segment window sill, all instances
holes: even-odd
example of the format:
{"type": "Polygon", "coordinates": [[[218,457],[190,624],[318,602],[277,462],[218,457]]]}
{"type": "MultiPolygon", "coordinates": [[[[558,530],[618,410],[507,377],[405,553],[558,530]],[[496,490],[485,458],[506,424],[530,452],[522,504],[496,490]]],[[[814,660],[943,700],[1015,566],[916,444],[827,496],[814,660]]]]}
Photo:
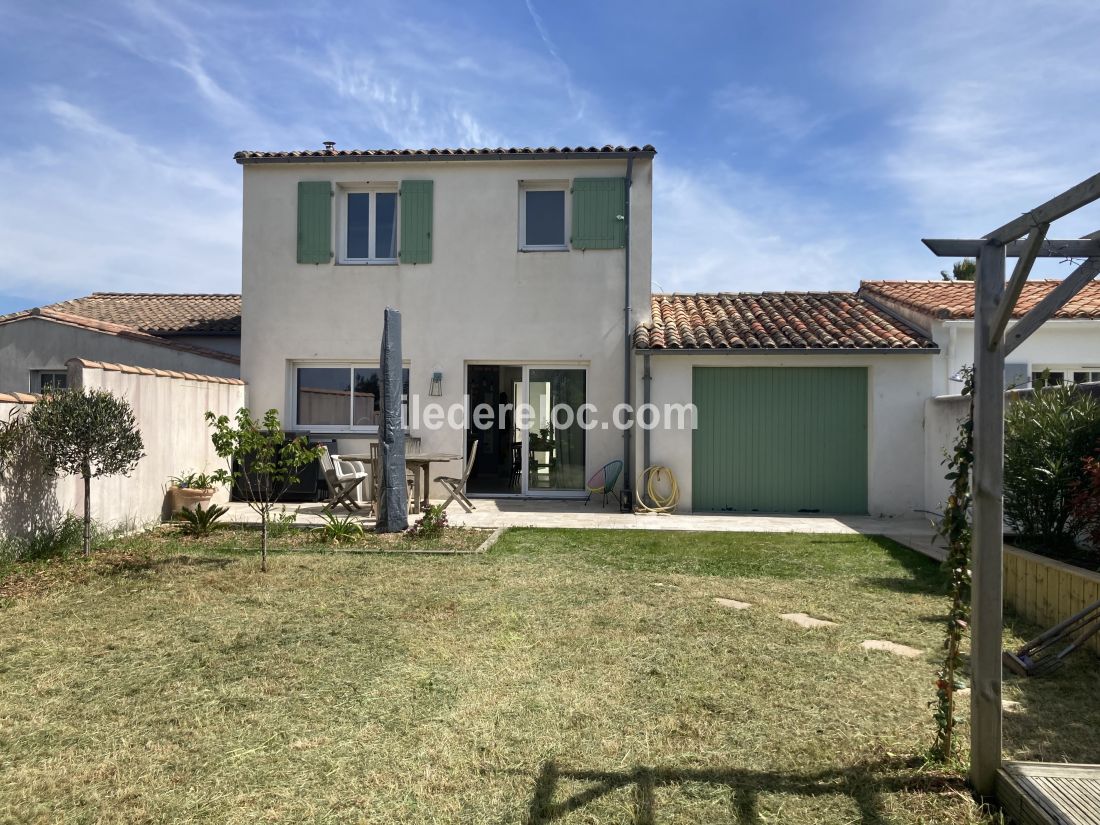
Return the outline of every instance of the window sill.
{"type": "Polygon", "coordinates": [[[338,261],[337,266],[397,266],[400,262],[396,259],[374,260],[354,260],[338,261]]]}
{"type": "Polygon", "coordinates": [[[566,252],[570,251],[569,246],[538,246],[534,247],[520,247],[518,251],[522,253],[541,252],[566,252]]]}

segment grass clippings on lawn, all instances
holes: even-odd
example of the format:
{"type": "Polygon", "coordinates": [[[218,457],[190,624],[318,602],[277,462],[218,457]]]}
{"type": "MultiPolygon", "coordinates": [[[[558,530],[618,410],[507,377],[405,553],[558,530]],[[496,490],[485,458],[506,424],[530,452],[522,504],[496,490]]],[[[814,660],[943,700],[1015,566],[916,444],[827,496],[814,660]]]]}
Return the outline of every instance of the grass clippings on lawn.
{"type": "MultiPolygon", "coordinates": [[[[53,822],[704,823],[987,822],[956,774],[924,768],[920,757],[932,740],[930,708],[945,605],[941,575],[934,564],[883,539],[836,536],[513,530],[486,555],[436,556],[281,553],[261,575],[255,553],[227,552],[159,534],[145,538],[146,559],[108,567],[69,565],[80,575],[7,604],[0,674],[0,821],[53,822]],[[933,653],[910,661],[859,649],[865,638],[892,639],[933,653]],[[777,618],[791,610],[834,618],[840,625],[826,633],[808,633],[777,618]],[[751,610],[724,610],[713,599],[730,595],[754,602],[751,610]]],[[[1010,755],[1079,759],[1100,742],[1095,665],[1076,661],[1046,682],[1005,688],[1026,710],[1006,721],[1010,755]]]]}

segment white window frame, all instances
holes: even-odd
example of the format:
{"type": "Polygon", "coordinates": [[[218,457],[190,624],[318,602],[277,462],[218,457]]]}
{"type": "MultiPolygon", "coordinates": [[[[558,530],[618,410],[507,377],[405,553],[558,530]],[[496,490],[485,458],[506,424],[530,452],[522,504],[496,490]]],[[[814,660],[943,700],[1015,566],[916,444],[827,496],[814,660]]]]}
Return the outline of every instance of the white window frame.
{"type": "Polygon", "coordinates": [[[348,265],[394,265],[398,263],[397,253],[400,236],[400,198],[398,183],[380,183],[337,187],[338,202],[337,263],[348,265]],[[370,194],[369,258],[352,258],[347,255],[348,232],[347,228],[348,212],[348,194],[370,194]],[[377,210],[376,205],[376,196],[380,193],[397,194],[397,201],[395,209],[395,256],[388,258],[379,258],[375,256],[377,210]]]}
{"type": "Polygon", "coordinates": [[[1094,365],[1070,364],[1063,363],[1059,364],[1039,363],[1030,364],[1029,374],[1033,376],[1032,381],[1035,382],[1035,376],[1045,371],[1062,374],[1064,383],[1074,384],[1073,373],[1080,372],[1095,373],[1100,372],[1100,366],[1094,365]]]}
{"type": "MultiPolygon", "coordinates": [[[[378,425],[301,424],[298,420],[298,372],[299,368],[337,369],[342,368],[348,370],[352,391],[349,396],[348,421],[351,422],[354,408],[354,369],[366,369],[381,370],[379,361],[315,361],[303,360],[290,362],[289,367],[290,402],[292,427],[286,428],[291,431],[323,434],[334,433],[376,434],[379,430],[378,425]]],[[[407,411],[411,396],[412,374],[410,362],[403,360],[402,369],[409,370],[410,395],[403,398],[407,411]]]]}
{"type": "Polygon", "coordinates": [[[520,181],[519,192],[518,241],[518,247],[521,252],[544,251],[569,251],[571,219],[571,199],[569,195],[570,183],[566,181],[520,181]],[[564,212],[563,231],[563,243],[559,245],[530,245],[526,243],[526,193],[533,191],[563,191],[564,212]]]}

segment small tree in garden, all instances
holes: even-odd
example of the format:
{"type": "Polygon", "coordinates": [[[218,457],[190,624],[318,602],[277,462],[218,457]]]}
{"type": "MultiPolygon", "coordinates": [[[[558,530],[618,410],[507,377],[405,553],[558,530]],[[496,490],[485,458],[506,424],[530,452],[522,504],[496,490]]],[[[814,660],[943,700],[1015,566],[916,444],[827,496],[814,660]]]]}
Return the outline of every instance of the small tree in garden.
{"type": "Polygon", "coordinates": [[[1100,407],[1092,397],[1071,385],[1046,387],[1017,400],[1007,408],[1005,421],[1004,512],[1006,521],[1020,535],[1031,541],[1057,546],[1072,542],[1079,534],[1083,526],[1074,514],[1073,499],[1078,487],[1087,481],[1083,458],[1092,455],[1100,435],[1100,407]]]}
{"type": "Polygon", "coordinates": [[[80,475],[84,482],[84,509],[83,550],[85,557],[90,553],[92,520],[90,498],[91,478],[129,474],[145,454],[142,439],[131,408],[126,401],[102,390],[70,389],[46,395],[36,403],[29,414],[29,419],[38,437],[44,461],[50,472],[80,475]]]}
{"type": "Polygon", "coordinates": [[[320,449],[309,447],[304,438],[288,440],[283,432],[277,411],[273,409],[267,411],[262,420],[253,419],[248,408],[240,408],[234,420],[207,411],[205,418],[213,430],[212,441],[218,455],[227,461],[228,470],[219,470],[212,476],[218,483],[237,484],[247,497],[247,503],[261,518],[261,571],[266,572],[269,520],[275,504],[291,485],[298,481],[296,473],[303,467],[319,457],[320,449]]]}

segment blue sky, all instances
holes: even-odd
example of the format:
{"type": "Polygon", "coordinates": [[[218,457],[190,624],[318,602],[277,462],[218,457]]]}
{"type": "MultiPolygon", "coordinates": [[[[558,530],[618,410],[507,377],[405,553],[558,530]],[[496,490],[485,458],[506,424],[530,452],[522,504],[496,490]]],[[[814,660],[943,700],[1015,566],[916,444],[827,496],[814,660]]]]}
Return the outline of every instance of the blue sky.
{"type": "MultiPolygon", "coordinates": [[[[1100,4],[1093,2],[785,2],[590,3],[521,1],[291,3],[0,1],[0,312],[94,291],[235,291],[240,287],[240,169],[231,158],[236,149],[319,148],[325,139],[345,148],[653,143],[659,151],[655,166],[654,282],[662,290],[855,289],[860,278],[928,278],[945,266],[918,244],[921,236],[977,236],[1100,169],[1100,49],[1100,4]]],[[[1063,238],[1100,228],[1100,212],[1094,208],[1057,226],[1063,238]]],[[[1069,264],[1049,260],[1036,274],[1062,277],[1069,264]]]]}

